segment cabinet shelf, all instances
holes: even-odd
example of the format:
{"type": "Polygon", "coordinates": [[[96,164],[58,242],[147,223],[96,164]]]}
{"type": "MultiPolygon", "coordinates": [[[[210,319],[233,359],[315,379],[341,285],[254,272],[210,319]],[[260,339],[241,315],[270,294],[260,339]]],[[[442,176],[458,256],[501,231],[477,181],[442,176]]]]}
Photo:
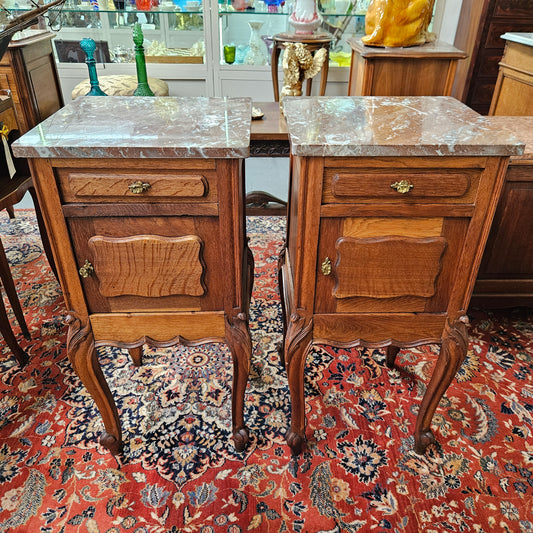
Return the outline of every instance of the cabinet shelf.
{"type": "MultiPolygon", "coordinates": [[[[64,99],[68,103],[73,88],[81,81],[87,78],[85,55],[79,46],[79,40],[88,37],[97,42],[97,70],[100,75],[135,74],[132,29],[135,22],[141,23],[145,40],[144,47],[148,65],[148,75],[168,82],[170,95],[197,96],[252,96],[259,101],[273,100],[269,61],[270,57],[269,40],[274,34],[294,31],[289,22],[288,8],[280,8],[279,12],[271,12],[259,1],[261,8],[237,11],[226,3],[220,4],[214,0],[204,0],[199,7],[185,10],[185,0],[177,0],[181,5],[164,5],[148,10],[128,6],[124,9],[113,9],[112,0],[98,0],[99,10],[86,5],[74,7],[71,4],[50,10],[46,19],[51,30],[56,33],[54,48],[64,99]],[[240,47],[241,55],[249,45],[251,20],[264,22],[260,34],[265,44],[266,62],[262,65],[245,64],[242,60],[230,65],[224,61],[223,46],[229,44],[240,47]],[[190,53],[191,61],[174,60],[161,54],[163,48],[172,50],[174,55],[190,53]],[[156,50],[156,54],[149,48],[151,44],[156,50]]],[[[322,30],[333,33],[336,37],[332,44],[328,88],[332,84],[332,94],[343,93],[348,77],[348,68],[340,68],[340,64],[348,65],[350,48],[345,41],[350,38],[364,34],[364,14],[356,13],[346,15],[328,8],[322,12],[323,21],[322,30]],[[335,72],[337,66],[340,74],[335,72]]]]}

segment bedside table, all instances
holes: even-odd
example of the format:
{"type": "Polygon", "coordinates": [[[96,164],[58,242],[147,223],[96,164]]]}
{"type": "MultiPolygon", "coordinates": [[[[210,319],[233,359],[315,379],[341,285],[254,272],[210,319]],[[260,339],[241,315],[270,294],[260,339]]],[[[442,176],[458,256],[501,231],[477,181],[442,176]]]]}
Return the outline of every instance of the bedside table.
{"type": "Polygon", "coordinates": [[[493,216],[503,184],[510,154],[519,154],[523,147],[511,134],[492,127],[487,120],[454,99],[446,97],[355,97],[311,98],[287,98],[284,105],[291,145],[292,162],[289,195],[286,246],[281,255],[279,276],[284,314],[284,337],[283,352],[292,403],[292,421],[286,439],[294,454],[301,453],[305,443],[304,371],[306,355],[313,344],[329,344],[340,347],[362,346],[387,349],[387,365],[393,367],[398,350],[428,343],[441,343],[440,355],[419,410],[414,436],[416,452],[423,453],[434,438],[430,426],[434,411],[466,355],[468,340],[466,311],[493,216]]]}
{"type": "Polygon", "coordinates": [[[122,453],[122,439],[119,415],[96,356],[97,346],[108,345],[129,349],[135,364],[142,364],[142,344],[164,347],[178,343],[193,344],[225,340],[233,355],[233,435],[237,451],[245,448],[249,434],[244,424],[243,407],[251,354],[251,342],[248,327],[248,308],[253,279],[253,261],[245,235],[243,158],[249,155],[251,98],[88,97],[75,100],[14,143],[15,155],[28,157],[49,234],[69,315],[68,358],[100,410],[106,429],[99,442],[114,454],[122,453]]]}

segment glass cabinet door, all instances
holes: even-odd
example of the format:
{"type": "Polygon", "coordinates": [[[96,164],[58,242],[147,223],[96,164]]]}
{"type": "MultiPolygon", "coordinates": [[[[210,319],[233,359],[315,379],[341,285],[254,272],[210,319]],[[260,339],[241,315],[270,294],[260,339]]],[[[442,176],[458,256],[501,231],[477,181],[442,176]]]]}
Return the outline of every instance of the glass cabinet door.
{"type": "Polygon", "coordinates": [[[154,5],[154,0],[137,0],[137,4],[118,0],[99,0],[100,4],[92,5],[82,1],[80,5],[71,4],[50,14],[49,25],[57,34],[55,41],[58,62],[85,62],[85,56],[79,47],[79,41],[86,36],[96,40],[97,48],[95,55],[96,63],[123,63],[134,62],[134,47],[132,32],[135,23],[140,23],[144,37],[144,48],[147,61],[170,63],[205,63],[204,16],[202,3],[196,0],[176,0],[177,4],[168,0],[163,0],[162,4],[154,5]]]}

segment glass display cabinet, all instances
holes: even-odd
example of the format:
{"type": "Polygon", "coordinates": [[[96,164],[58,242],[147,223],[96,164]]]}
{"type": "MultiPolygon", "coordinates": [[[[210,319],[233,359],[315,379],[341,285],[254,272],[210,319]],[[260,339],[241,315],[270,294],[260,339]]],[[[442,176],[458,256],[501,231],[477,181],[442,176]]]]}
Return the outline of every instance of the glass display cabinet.
{"type": "MultiPolygon", "coordinates": [[[[191,96],[195,95],[218,96],[252,96],[259,101],[272,101],[273,95],[270,67],[271,38],[274,34],[293,30],[288,21],[294,0],[225,0],[221,3],[214,0],[95,0],[88,1],[69,0],[60,8],[51,10],[47,17],[47,25],[56,35],[54,46],[64,99],[68,103],[73,88],[88,76],[84,56],[78,42],[88,36],[97,42],[96,56],[98,75],[135,74],[132,34],[132,27],[135,22],[141,23],[145,40],[144,44],[148,75],[168,82],[170,95],[191,96]],[[262,58],[246,61],[251,39],[260,44],[262,58]]],[[[323,18],[320,30],[333,34],[327,94],[346,94],[350,51],[346,39],[364,34],[364,13],[369,0],[318,0],[318,9],[323,18]]],[[[7,9],[25,10],[24,1],[6,0],[7,9]]],[[[280,79],[283,78],[280,62],[280,79]]]]}

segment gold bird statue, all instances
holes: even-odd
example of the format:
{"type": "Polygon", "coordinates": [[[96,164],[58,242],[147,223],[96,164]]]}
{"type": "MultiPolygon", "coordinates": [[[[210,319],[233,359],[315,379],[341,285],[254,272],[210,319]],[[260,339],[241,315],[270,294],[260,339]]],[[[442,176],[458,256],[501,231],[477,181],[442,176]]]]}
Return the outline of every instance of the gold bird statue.
{"type": "Polygon", "coordinates": [[[434,41],[436,37],[434,33],[428,32],[428,27],[431,21],[435,0],[372,0],[368,8],[365,19],[365,30],[366,34],[361,41],[366,45],[388,47],[403,47],[420,45],[434,41]]]}

